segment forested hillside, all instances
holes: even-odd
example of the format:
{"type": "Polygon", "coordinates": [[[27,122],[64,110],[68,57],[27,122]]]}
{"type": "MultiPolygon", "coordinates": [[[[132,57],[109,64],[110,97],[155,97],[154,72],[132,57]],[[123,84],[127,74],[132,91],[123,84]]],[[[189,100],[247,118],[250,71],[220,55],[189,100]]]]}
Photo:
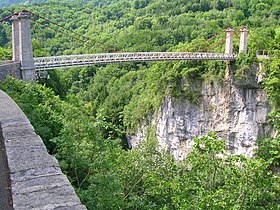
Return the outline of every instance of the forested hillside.
{"type": "MultiPolygon", "coordinates": [[[[224,52],[225,27],[233,27],[237,33],[240,28],[246,27],[250,30],[249,43],[249,54],[236,62],[237,76],[242,76],[256,59],[255,50],[269,50],[274,52],[274,59],[264,65],[268,76],[263,85],[272,104],[271,120],[276,131],[275,138],[261,140],[255,158],[249,159],[242,156],[231,156],[223,159],[218,155],[226,152],[225,142],[221,140],[213,133],[195,140],[194,150],[185,161],[177,162],[168,153],[158,151],[154,126],[150,125],[147,141],[137,149],[130,150],[126,143],[126,135],[154,116],[166,95],[176,98],[185,98],[196,104],[201,93],[192,89],[191,83],[181,81],[204,80],[210,82],[223,82],[226,66],[224,62],[204,61],[145,63],[127,63],[49,71],[50,79],[42,79],[35,85],[9,78],[0,84],[0,88],[12,96],[24,111],[47,146],[50,153],[56,156],[63,170],[69,177],[83,203],[90,209],[280,209],[280,195],[279,179],[270,169],[280,166],[280,137],[278,131],[280,127],[280,62],[277,50],[280,50],[280,0],[263,1],[259,0],[172,0],[157,0],[73,1],[75,4],[52,0],[42,4],[26,5],[21,6],[15,5],[0,9],[0,19],[25,8],[33,13],[32,22],[33,49],[35,56],[43,56],[86,53],[110,52],[157,51],[201,51],[224,52]]],[[[0,60],[11,59],[11,25],[8,21],[0,23],[0,60]]],[[[234,49],[237,53],[239,38],[237,34],[234,39],[234,49]]]]}
{"type": "Polygon", "coordinates": [[[13,4],[24,4],[28,5],[26,4],[42,3],[46,1],[47,0],[1,0],[0,5],[0,7],[7,7],[13,4]]]}
{"type": "MultiPolygon", "coordinates": [[[[59,1],[55,0],[1,0],[0,5],[0,7],[7,7],[13,5],[11,4],[20,5],[25,5],[25,6],[37,4],[41,4],[46,2],[51,3],[56,3],[59,1]]],[[[61,0],[60,3],[69,3],[74,4],[80,6],[84,4],[87,4],[101,7],[107,5],[112,4],[110,3],[114,3],[117,1],[101,0],[61,0]]]]}

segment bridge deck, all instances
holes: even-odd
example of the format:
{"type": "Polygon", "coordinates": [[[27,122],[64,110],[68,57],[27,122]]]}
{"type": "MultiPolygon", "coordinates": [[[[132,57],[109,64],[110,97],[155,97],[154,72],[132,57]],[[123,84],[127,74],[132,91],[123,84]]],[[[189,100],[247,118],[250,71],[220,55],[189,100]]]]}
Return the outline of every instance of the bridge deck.
{"type": "Polygon", "coordinates": [[[215,60],[232,61],[236,59],[238,55],[232,54],[217,53],[195,52],[131,52],[129,53],[108,53],[96,54],[74,55],[59,56],[47,57],[42,57],[34,58],[36,70],[45,70],[57,68],[66,68],[80,66],[89,66],[99,64],[103,64],[123,62],[144,62],[159,61],[182,60],[215,60]]]}

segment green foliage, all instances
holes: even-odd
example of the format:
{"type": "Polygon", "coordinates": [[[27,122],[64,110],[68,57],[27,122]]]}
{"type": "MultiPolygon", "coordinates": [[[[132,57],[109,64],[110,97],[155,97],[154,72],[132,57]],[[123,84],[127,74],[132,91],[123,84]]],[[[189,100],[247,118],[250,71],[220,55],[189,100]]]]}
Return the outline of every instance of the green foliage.
{"type": "MultiPolygon", "coordinates": [[[[272,102],[275,110],[275,112],[279,111],[280,105],[280,98],[279,94],[280,90],[280,71],[279,73],[280,65],[280,61],[278,57],[276,57],[272,62],[267,72],[268,74],[268,76],[265,81],[265,88],[268,93],[268,96],[272,102]]],[[[277,122],[276,124],[278,124],[277,122]]]]}
{"type": "Polygon", "coordinates": [[[230,209],[273,208],[277,207],[277,203],[273,203],[278,199],[275,195],[279,190],[279,188],[275,188],[276,192],[268,192],[263,195],[263,190],[270,188],[277,179],[271,173],[267,173],[267,163],[260,159],[247,159],[241,156],[225,156],[225,141],[219,140],[214,133],[209,133],[208,136],[204,136],[200,138],[195,138],[195,143],[196,143],[192,152],[188,157],[186,161],[188,167],[188,171],[183,176],[187,185],[185,193],[191,197],[182,201],[179,206],[184,208],[207,209],[219,209],[223,208],[230,209]],[[270,177],[268,182],[265,181],[264,177],[270,177]]]}
{"type": "Polygon", "coordinates": [[[256,80],[255,82],[257,75],[257,68],[256,66],[257,62],[256,55],[249,54],[249,55],[240,54],[237,60],[234,64],[235,65],[234,74],[234,81],[237,86],[240,86],[249,88],[253,88],[257,87],[256,80]]]}
{"type": "Polygon", "coordinates": [[[257,154],[258,156],[263,158],[266,160],[273,166],[279,167],[280,165],[280,142],[279,135],[275,138],[260,139],[258,143],[259,149],[257,150],[257,154]]]}
{"type": "Polygon", "coordinates": [[[155,144],[145,143],[134,150],[120,153],[111,166],[108,169],[104,161],[100,173],[93,176],[93,184],[84,196],[89,204],[89,209],[105,209],[113,206],[117,206],[122,209],[219,209],[223,208],[230,209],[245,209],[260,208],[273,209],[278,207],[279,198],[276,196],[279,192],[279,187],[277,183],[280,179],[267,171],[267,163],[260,159],[247,159],[243,157],[220,157],[225,151],[225,142],[217,139],[216,134],[210,133],[210,135],[195,139],[196,144],[189,156],[184,162],[176,162],[168,155],[158,151],[155,144]]]}
{"type": "Polygon", "coordinates": [[[0,61],[3,60],[11,60],[12,58],[12,54],[11,50],[3,48],[0,47],[0,61]]]}
{"type": "Polygon", "coordinates": [[[0,89],[4,91],[11,96],[26,114],[33,125],[36,131],[41,137],[51,154],[55,150],[55,145],[50,140],[58,135],[62,126],[61,121],[62,116],[61,115],[64,109],[65,103],[60,100],[59,97],[54,95],[53,91],[41,85],[27,84],[22,81],[19,81],[12,78],[8,78],[3,82],[0,83],[0,89]]]}
{"type": "Polygon", "coordinates": [[[235,64],[236,72],[236,76],[240,76],[245,74],[245,72],[251,70],[252,68],[253,63],[256,61],[256,56],[251,54],[248,55],[240,54],[237,59],[235,63],[233,64],[235,64]]]}
{"type": "Polygon", "coordinates": [[[268,97],[272,103],[272,110],[270,114],[270,121],[272,124],[274,128],[275,133],[275,137],[273,138],[263,139],[259,140],[259,149],[257,152],[258,156],[263,158],[266,160],[273,166],[279,167],[280,163],[280,137],[279,133],[280,129],[280,95],[279,97],[280,89],[280,64],[279,57],[275,57],[273,61],[271,63],[267,70],[268,77],[265,79],[264,83],[265,89],[267,92],[268,97]]]}
{"type": "MultiPolygon", "coordinates": [[[[279,177],[275,177],[268,169],[270,165],[279,166],[279,132],[275,139],[266,139],[260,142],[258,157],[250,159],[240,156],[226,156],[225,143],[212,133],[195,140],[195,146],[186,160],[179,162],[157,148],[155,129],[150,129],[147,141],[134,150],[126,150],[126,134],[138,128],[139,124],[147,124],[150,119],[155,116],[162,102],[167,95],[177,99],[186,99],[195,104],[199,104],[201,81],[222,82],[225,74],[225,63],[213,61],[201,62],[188,61],[184,62],[132,63],[49,71],[50,80],[41,79],[40,84],[26,84],[13,79],[8,79],[0,84],[0,88],[12,96],[27,115],[49,149],[58,159],[63,170],[69,177],[82,201],[90,209],[279,209],[279,177]]],[[[279,1],[239,0],[223,0],[207,1],[185,0],[163,1],[147,0],[123,1],[93,0],[61,1],[51,0],[43,4],[14,6],[0,9],[1,18],[23,9],[27,9],[76,32],[65,31],[43,19],[31,17],[42,24],[32,23],[34,56],[43,56],[86,53],[126,51],[199,51],[224,52],[223,33],[207,44],[206,40],[228,27],[238,28],[245,26],[250,28],[249,47],[249,55],[240,55],[236,63],[236,79],[243,81],[247,78],[255,58],[255,49],[279,49],[279,1]],[[88,40],[76,33],[90,37],[88,40]]],[[[279,108],[280,106],[279,57],[271,63],[264,85],[273,104],[271,119],[277,134],[280,126],[279,108]]],[[[11,45],[10,24],[8,22],[0,24],[0,60],[11,60],[11,45]]],[[[238,49],[238,37],[234,37],[234,51],[238,49]]],[[[32,4],[40,1],[24,1],[32,4]]],[[[9,1],[1,1],[2,6],[9,1]]]]}
{"type": "MultiPolygon", "coordinates": [[[[240,156],[226,156],[225,141],[221,140],[213,133],[194,139],[195,144],[187,159],[180,162],[176,161],[168,154],[163,151],[159,151],[156,138],[156,130],[151,127],[148,131],[147,140],[132,150],[125,150],[120,146],[121,139],[113,138],[119,136],[109,131],[120,132],[117,122],[111,123],[106,119],[106,115],[93,114],[94,107],[93,102],[81,103],[77,97],[73,95],[67,96],[67,102],[60,100],[50,89],[38,84],[28,84],[12,79],[8,79],[0,84],[0,88],[12,96],[25,112],[31,121],[39,135],[43,137],[47,146],[51,146],[53,154],[58,158],[62,170],[68,175],[83,203],[90,209],[222,209],[252,209],[256,208],[265,209],[279,209],[279,178],[271,173],[268,169],[268,164],[276,160],[275,155],[266,162],[261,158],[250,159],[240,156]],[[108,130],[108,135],[104,135],[103,129],[108,130]]],[[[113,71],[115,75],[114,83],[118,83],[122,77],[115,76],[121,73],[113,71]]],[[[280,146],[275,143],[274,152],[280,146]]],[[[112,85],[115,92],[117,86],[112,85]]],[[[109,80],[111,85],[113,80],[109,80]]],[[[121,80],[122,85],[125,80],[121,80]]],[[[125,84],[129,85],[131,81],[125,84]]]]}

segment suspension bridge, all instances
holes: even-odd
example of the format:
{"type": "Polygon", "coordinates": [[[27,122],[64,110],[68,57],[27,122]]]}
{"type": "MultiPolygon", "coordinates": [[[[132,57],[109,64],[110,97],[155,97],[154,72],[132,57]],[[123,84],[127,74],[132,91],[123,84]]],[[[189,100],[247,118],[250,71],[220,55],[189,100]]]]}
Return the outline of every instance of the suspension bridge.
{"type": "Polygon", "coordinates": [[[129,53],[104,53],[98,54],[78,55],[58,56],[48,57],[34,58],[35,68],[37,70],[45,70],[57,68],[66,68],[78,66],[89,66],[99,64],[103,64],[123,62],[142,62],[161,61],[184,60],[220,60],[231,61],[235,60],[237,56],[234,54],[217,53],[189,52],[131,52],[133,53],[127,52],[129,53]]]}
{"type": "MultiPolygon", "coordinates": [[[[233,40],[234,30],[230,28],[226,29],[225,44],[225,51],[222,53],[200,52],[128,52],[108,53],[92,54],[70,55],[66,55],[46,57],[33,57],[30,24],[31,16],[36,14],[35,14],[25,10],[11,15],[0,20],[0,23],[7,20],[12,20],[12,35],[13,57],[13,61],[5,61],[5,63],[0,63],[0,67],[5,65],[6,66],[19,64],[20,78],[28,82],[35,79],[35,72],[39,73],[50,69],[65,68],[83,66],[90,66],[100,64],[104,64],[126,62],[142,62],[167,61],[190,60],[207,60],[230,61],[234,61],[238,55],[233,53],[233,40]]],[[[240,38],[239,53],[243,53],[246,54],[247,50],[247,40],[248,30],[244,28],[240,30],[240,38]]]]}

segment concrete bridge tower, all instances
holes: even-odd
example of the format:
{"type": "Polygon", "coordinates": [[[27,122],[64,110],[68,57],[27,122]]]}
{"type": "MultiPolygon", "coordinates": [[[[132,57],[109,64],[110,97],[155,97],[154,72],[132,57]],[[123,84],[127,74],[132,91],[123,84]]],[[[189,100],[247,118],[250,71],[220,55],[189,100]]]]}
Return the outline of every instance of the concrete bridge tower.
{"type": "Polygon", "coordinates": [[[30,22],[31,14],[27,11],[24,10],[17,14],[14,14],[11,19],[13,21],[12,28],[12,34],[13,56],[13,61],[16,62],[20,62],[21,64],[21,71],[22,79],[27,82],[29,82],[33,80],[35,80],[35,69],[33,57],[32,43],[31,38],[30,22]]]}

